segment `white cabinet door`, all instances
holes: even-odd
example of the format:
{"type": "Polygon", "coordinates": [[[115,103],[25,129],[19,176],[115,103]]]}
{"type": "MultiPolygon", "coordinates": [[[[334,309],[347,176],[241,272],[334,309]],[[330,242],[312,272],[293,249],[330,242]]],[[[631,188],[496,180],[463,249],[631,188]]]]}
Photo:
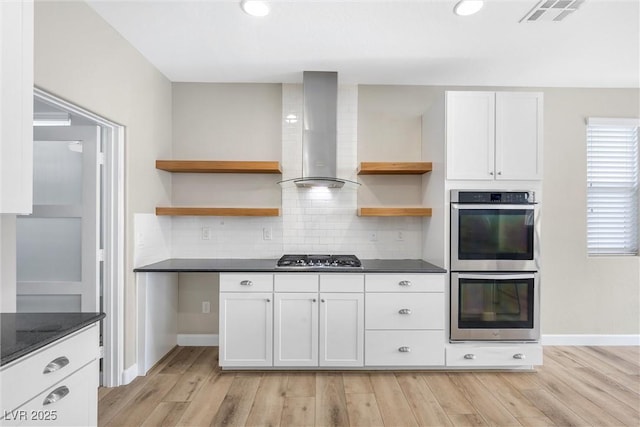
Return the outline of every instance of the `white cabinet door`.
{"type": "Polygon", "coordinates": [[[273,310],[272,293],[258,292],[221,292],[220,297],[220,330],[219,357],[220,367],[257,367],[272,366],[273,358],[272,346],[273,342],[273,310]]]}
{"type": "Polygon", "coordinates": [[[542,178],[543,93],[534,92],[462,92],[452,91],[446,93],[446,127],[447,179],[458,180],[538,180],[542,178]]]}
{"type": "Polygon", "coordinates": [[[33,128],[33,39],[34,17],[32,0],[18,0],[14,1],[0,1],[0,180],[0,213],[28,214],[32,212],[33,128]]]}
{"type": "Polygon", "coordinates": [[[274,332],[274,366],[318,366],[318,293],[275,293],[274,332]]]}
{"type": "Polygon", "coordinates": [[[495,114],[495,92],[459,92],[446,92],[446,145],[447,179],[494,180],[495,114]]]}
{"type": "Polygon", "coordinates": [[[496,92],[496,128],[495,132],[496,144],[496,179],[509,180],[536,180],[542,178],[542,152],[543,94],[534,92],[496,92]]]}
{"type": "Polygon", "coordinates": [[[363,366],[364,362],[364,293],[320,293],[320,355],[319,366],[325,366],[346,367],[363,366]]]}

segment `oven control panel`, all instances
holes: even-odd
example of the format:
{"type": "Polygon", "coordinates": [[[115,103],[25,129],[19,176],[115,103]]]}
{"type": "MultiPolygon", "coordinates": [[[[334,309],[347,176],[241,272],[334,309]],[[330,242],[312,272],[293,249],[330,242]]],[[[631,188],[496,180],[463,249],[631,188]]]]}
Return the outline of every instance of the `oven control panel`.
{"type": "Polygon", "coordinates": [[[531,204],[535,203],[535,192],[531,191],[501,192],[477,191],[454,191],[452,194],[452,202],[472,204],[531,204]]]}

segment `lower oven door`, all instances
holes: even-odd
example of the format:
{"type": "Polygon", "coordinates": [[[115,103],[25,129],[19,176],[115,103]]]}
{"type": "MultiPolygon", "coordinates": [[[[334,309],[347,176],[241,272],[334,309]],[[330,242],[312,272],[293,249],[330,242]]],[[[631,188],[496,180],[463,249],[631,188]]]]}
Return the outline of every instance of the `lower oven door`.
{"type": "Polygon", "coordinates": [[[540,337],[539,306],[539,280],[538,273],[451,273],[451,341],[491,340],[502,341],[538,341],[540,337]]]}

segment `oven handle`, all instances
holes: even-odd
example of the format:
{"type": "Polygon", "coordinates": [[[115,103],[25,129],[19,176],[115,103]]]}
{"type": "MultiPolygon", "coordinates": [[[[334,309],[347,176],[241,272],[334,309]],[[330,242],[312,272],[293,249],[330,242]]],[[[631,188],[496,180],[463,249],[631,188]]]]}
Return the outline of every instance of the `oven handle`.
{"type": "Polygon", "coordinates": [[[537,273],[500,274],[474,274],[460,273],[456,273],[458,279],[469,279],[492,280],[513,280],[522,279],[535,278],[537,273]]]}
{"type": "Polygon", "coordinates": [[[495,204],[466,204],[452,203],[452,207],[456,209],[463,210],[479,210],[477,209],[486,210],[490,209],[493,210],[535,210],[537,206],[534,204],[507,205],[495,204]]]}

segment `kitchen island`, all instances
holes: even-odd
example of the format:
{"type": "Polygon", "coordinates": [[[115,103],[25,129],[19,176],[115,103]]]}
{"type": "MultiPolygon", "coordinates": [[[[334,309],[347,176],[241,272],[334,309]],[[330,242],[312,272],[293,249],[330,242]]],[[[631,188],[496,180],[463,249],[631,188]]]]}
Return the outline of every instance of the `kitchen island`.
{"type": "Polygon", "coordinates": [[[99,382],[99,321],[105,317],[105,313],[1,313],[0,318],[1,327],[0,396],[0,425],[50,425],[89,426],[97,424],[97,390],[99,382]]]}

